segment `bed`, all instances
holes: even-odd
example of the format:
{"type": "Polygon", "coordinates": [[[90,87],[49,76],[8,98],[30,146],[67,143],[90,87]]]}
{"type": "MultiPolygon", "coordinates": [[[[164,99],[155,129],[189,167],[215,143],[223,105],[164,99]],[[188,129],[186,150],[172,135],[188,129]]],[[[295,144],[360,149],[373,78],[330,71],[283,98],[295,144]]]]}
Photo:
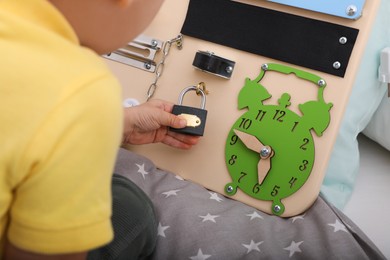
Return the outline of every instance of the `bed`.
{"type": "Polygon", "coordinates": [[[388,214],[390,214],[390,204],[387,200],[390,195],[388,185],[390,182],[390,152],[362,134],[359,138],[359,146],[361,154],[360,159],[360,167],[356,185],[350,200],[345,206],[344,213],[352,219],[383,252],[387,259],[390,259],[390,250],[389,246],[390,240],[390,226],[385,224],[388,214]]]}
{"type": "Polygon", "coordinates": [[[284,219],[276,216],[271,216],[244,204],[230,199],[194,183],[184,180],[173,173],[160,170],[148,159],[125,149],[119,151],[115,172],[132,180],[149,196],[154,203],[158,222],[157,234],[157,247],[151,259],[295,259],[389,259],[390,253],[388,246],[390,239],[389,226],[385,224],[390,207],[386,200],[389,195],[387,185],[390,180],[390,168],[389,151],[379,145],[362,134],[359,138],[359,145],[361,153],[360,168],[355,189],[343,212],[320,197],[311,208],[302,215],[284,219]]]}

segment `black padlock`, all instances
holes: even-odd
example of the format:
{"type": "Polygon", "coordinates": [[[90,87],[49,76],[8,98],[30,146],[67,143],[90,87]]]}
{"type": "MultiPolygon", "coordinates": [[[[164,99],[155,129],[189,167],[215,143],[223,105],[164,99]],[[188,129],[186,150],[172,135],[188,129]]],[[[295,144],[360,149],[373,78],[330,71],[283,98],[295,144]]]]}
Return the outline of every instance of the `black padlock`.
{"type": "Polygon", "coordinates": [[[179,96],[178,105],[174,105],[172,111],[173,114],[183,117],[187,120],[187,126],[180,129],[170,128],[171,131],[192,135],[203,136],[204,132],[207,115],[207,110],[205,110],[206,100],[206,96],[205,92],[201,89],[194,86],[190,86],[182,90],[179,96]],[[202,97],[201,102],[201,108],[196,108],[182,105],[184,96],[188,91],[195,91],[201,94],[202,97]]]}

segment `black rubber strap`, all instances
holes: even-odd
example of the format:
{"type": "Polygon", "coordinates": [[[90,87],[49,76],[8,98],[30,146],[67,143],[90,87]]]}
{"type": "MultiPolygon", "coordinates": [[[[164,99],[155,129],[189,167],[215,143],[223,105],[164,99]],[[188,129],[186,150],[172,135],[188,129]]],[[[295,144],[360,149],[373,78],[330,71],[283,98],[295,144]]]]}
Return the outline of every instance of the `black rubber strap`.
{"type": "Polygon", "coordinates": [[[316,20],[268,9],[227,0],[190,0],[189,6],[186,18],[181,31],[182,34],[204,40],[267,57],[342,77],[344,76],[359,31],[356,29],[327,22],[316,20]],[[342,37],[346,38],[346,43],[339,43],[342,37]],[[333,65],[337,62],[341,65],[338,69],[333,65]]]}
{"type": "Polygon", "coordinates": [[[227,79],[231,77],[233,70],[234,70],[235,62],[215,55],[211,53],[206,52],[198,51],[195,56],[192,65],[199,69],[227,79]]]}

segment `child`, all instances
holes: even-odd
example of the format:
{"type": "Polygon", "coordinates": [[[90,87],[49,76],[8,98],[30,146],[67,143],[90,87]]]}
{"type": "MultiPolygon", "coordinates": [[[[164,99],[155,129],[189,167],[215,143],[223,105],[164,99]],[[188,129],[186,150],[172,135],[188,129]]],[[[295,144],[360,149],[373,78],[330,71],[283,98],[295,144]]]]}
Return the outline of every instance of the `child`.
{"type": "Polygon", "coordinates": [[[197,138],[169,132],[168,126],[179,128],[185,126],[186,121],[171,114],[172,104],[159,100],[153,100],[137,107],[127,109],[123,114],[120,86],[98,55],[110,52],[124,45],[140,33],[150,22],[162,4],[162,0],[1,0],[0,4],[0,99],[0,259],[85,259],[89,251],[89,258],[107,258],[99,255],[102,249],[91,251],[108,243],[115,237],[114,243],[122,239],[113,234],[111,223],[111,181],[113,185],[114,208],[113,213],[113,230],[128,230],[136,239],[128,241],[123,237],[124,252],[103,248],[105,252],[114,252],[110,257],[128,257],[133,253],[135,258],[149,255],[153,249],[154,219],[148,200],[133,184],[121,179],[112,179],[112,171],[117,150],[122,140],[127,143],[140,144],[160,142],[179,148],[188,149],[197,142],[197,138]],[[122,223],[136,226],[121,228],[115,205],[125,212],[126,206],[132,209],[130,216],[146,208],[145,223],[122,223]],[[141,244],[149,246],[146,252],[133,252],[132,248],[143,250],[141,244]],[[138,228],[141,224],[149,227],[146,235],[138,228]]]}

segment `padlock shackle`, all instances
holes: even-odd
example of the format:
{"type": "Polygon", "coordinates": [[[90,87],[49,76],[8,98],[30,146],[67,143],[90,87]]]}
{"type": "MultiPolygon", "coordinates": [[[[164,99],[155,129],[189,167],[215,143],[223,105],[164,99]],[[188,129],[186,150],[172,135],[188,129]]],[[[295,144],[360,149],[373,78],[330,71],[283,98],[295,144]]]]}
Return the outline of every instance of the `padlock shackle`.
{"type": "Polygon", "coordinates": [[[201,89],[196,87],[197,86],[189,86],[181,91],[179,96],[178,103],[180,105],[184,104],[183,103],[184,96],[187,92],[192,91],[194,91],[198,93],[201,93],[202,96],[201,101],[200,107],[201,109],[205,109],[206,101],[206,96],[205,92],[201,89]]]}

